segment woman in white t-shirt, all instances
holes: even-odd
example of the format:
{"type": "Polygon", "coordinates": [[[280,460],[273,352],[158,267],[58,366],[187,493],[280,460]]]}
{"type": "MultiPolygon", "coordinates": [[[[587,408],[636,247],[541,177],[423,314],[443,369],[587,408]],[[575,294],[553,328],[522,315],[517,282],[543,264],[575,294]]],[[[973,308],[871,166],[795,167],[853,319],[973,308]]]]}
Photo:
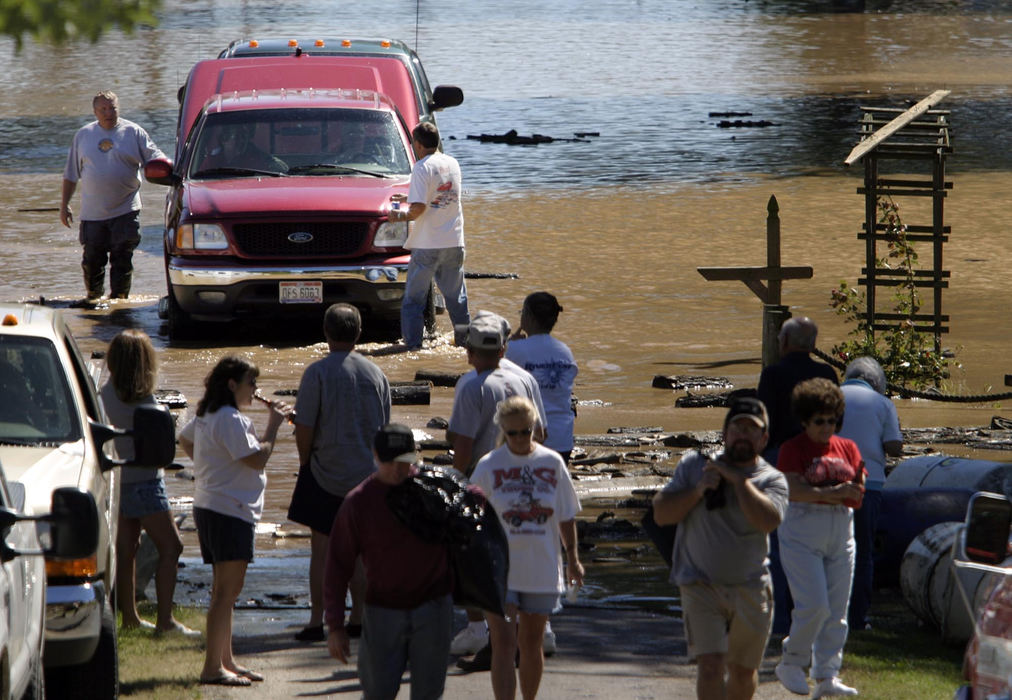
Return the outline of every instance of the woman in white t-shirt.
{"type": "Polygon", "coordinates": [[[213,566],[213,583],[207,618],[205,663],[200,676],[201,683],[231,686],[248,686],[253,681],[263,681],[263,675],[237,665],[232,652],[232,609],[243,586],[246,569],[253,556],[254,528],[262,513],[266,480],[264,469],[271,454],[280,424],[292,411],[284,402],[271,402],[263,442],[258,438],[250,418],[239,411],[252,403],[259,371],[252,363],[240,357],[226,356],[220,360],[205,380],[205,394],[198,404],[195,417],[180,432],[180,445],[193,462],[195,479],[194,514],[203,560],[213,566]]]}
{"type": "Polygon", "coordinates": [[[521,693],[525,700],[536,697],[544,667],[543,636],[549,614],[560,609],[560,595],[566,591],[566,579],[575,587],[582,586],[584,571],[578,555],[575,516],[581,508],[566,466],[558,453],[534,442],[532,435],[537,415],[535,405],[525,397],[513,396],[499,403],[495,418],[506,442],[478,461],[470,481],[480,487],[497,512],[508,538],[510,555],[506,618],[487,614],[492,652],[491,672],[494,697],[498,700],[515,698],[518,674],[521,693]],[[519,646],[519,670],[514,672],[514,660],[519,646]],[[565,572],[562,563],[562,546],[566,555],[565,572]]]}

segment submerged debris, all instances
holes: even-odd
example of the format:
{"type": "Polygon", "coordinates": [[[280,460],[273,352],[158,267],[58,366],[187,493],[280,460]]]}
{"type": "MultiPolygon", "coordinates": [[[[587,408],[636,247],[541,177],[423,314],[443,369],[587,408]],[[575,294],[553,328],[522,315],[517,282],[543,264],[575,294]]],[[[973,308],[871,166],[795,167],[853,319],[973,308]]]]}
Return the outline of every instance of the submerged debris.
{"type": "Polygon", "coordinates": [[[729,379],[725,377],[718,377],[683,375],[668,376],[662,375],[655,375],[652,382],[652,387],[657,388],[679,390],[685,390],[691,388],[706,388],[715,389],[732,388],[733,385],[729,379]]]}

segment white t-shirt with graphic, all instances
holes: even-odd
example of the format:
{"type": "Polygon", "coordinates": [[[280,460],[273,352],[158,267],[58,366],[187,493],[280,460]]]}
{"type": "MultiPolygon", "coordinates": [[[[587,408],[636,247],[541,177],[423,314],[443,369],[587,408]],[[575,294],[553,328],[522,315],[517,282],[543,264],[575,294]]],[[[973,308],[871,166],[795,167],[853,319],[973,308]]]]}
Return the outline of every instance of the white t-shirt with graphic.
{"type": "Polygon", "coordinates": [[[424,203],[426,208],[423,214],[413,222],[410,235],[405,245],[407,249],[431,249],[464,247],[464,233],[461,200],[461,172],[458,162],[452,157],[437,151],[416,162],[412,170],[408,198],[408,203],[424,203]]]}
{"type": "Polygon", "coordinates": [[[250,419],[232,406],[223,406],[214,412],[195,417],[181,430],[180,435],[195,444],[193,460],[195,481],[194,506],[203,508],[254,523],[260,520],[263,508],[266,477],[264,470],[247,466],[241,460],[256,453],[261,447],[250,419]]]}
{"type": "Polygon", "coordinates": [[[565,585],[559,524],[573,519],[581,508],[573,483],[562,459],[555,451],[534,442],[535,450],[529,455],[515,455],[503,444],[478,461],[470,480],[481,489],[496,510],[509,541],[510,565],[507,584],[509,589],[529,593],[564,593],[565,585]]]}

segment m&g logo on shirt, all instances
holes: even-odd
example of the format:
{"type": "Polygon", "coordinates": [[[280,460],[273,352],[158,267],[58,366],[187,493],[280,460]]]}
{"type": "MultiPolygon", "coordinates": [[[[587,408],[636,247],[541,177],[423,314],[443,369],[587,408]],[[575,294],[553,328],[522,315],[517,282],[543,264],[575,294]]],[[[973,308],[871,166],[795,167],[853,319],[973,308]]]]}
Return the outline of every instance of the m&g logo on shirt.
{"type": "Polygon", "coordinates": [[[112,149],[114,145],[113,141],[107,138],[101,140],[98,145],[99,150],[103,153],[106,153],[112,149]]]}

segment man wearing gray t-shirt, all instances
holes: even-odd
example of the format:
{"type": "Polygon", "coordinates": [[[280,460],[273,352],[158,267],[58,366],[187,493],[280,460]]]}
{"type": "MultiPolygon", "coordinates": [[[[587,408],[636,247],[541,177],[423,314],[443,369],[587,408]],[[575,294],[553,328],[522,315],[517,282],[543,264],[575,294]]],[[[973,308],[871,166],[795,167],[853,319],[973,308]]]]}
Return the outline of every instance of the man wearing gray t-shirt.
{"type": "MultiPolygon", "coordinates": [[[[389,382],[378,366],[353,350],[361,332],[361,316],[357,308],[348,304],[333,304],[325,313],[323,330],[331,353],[307,367],[301,379],[295,410],[295,435],[300,467],[288,513],[289,519],[311,528],[310,591],[311,609],[309,624],[294,636],[300,641],[322,641],[326,639],[323,627],[323,576],[332,528],[345,495],[376,470],[373,455],[373,439],[380,427],[390,422],[391,396],[389,382]]],[[[348,623],[348,635],[356,637],[360,629],[365,580],[359,571],[350,584],[353,604],[348,623]]]]}
{"type": "Polygon", "coordinates": [[[97,120],[83,127],[75,134],[65,166],[59,215],[61,223],[69,228],[74,220],[70,201],[80,182],[81,188],[81,205],[79,239],[84,248],[82,262],[87,298],[92,301],[103,297],[106,262],[110,267],[110,297],[126,299],[129,295],[132,278],[132,255],[140,240],[140,170],[151,159],[166,158],[144,129],[132,122],[119,117],[118,97],[110,91],[102,91],[93,98],[93,110],[97,120]]]}
{"type": "Polygon", "coordinates": [[[765,407],[755,398],[746,397],[733,400],[723,426],[724,451],[711,457],[695,451],[682,458],[669,484],[653,498],[654,518],[658,525],[677,524],[671,579],[680,589],[684,623],[690,654],[698,661],[697,698],[725,697],[740,700],[752,698],[758,683],[757,670],[762,660],[772,624],[773,598],[768,566],[768,534],[780,524],[788,505],[788,489],[785,477],[759,456],[769,437],[769,421],[765,407]]]}

